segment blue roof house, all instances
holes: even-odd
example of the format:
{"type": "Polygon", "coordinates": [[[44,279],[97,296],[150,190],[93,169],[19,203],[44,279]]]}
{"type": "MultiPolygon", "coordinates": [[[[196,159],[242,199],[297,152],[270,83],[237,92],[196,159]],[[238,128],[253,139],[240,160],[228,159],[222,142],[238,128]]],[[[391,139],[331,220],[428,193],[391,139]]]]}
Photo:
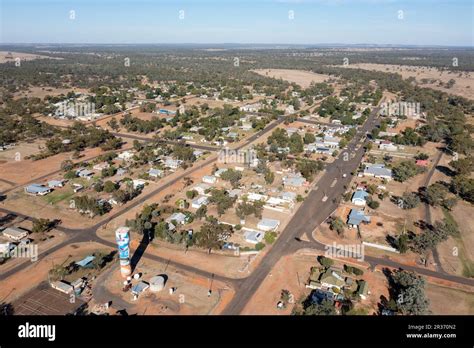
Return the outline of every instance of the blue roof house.
{"type": "Polygon", "coordinates": [[[25,192],[30,194],[43,196],[51,192],[51,189],[45,186],[38,184],[32,184],[25,187],[25,192]]]}
{"type": "Polygon", "coordinates": [[[348,220],[347,222],[349,226],[354,228],[359,226],[362,223],[370,223],[371,219],[370,216],[365,215],[363,211],[361,210],[351,209],[350,214],[349,212],[348,220]]]}
{"type": "Polygon", "coordinates": [[[354,205],[361,206],[365,206],[366,202],[366,200],[369,195],[365,190],[358,190],[353,194],[352,198],[352,202],[354,205]]]}

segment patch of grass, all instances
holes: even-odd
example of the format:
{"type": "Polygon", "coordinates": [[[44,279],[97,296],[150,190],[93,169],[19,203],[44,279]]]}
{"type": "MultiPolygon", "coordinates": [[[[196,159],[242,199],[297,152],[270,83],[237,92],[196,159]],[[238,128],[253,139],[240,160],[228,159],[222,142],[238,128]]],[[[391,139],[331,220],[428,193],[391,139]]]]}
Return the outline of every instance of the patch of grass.
{"type": "Polygon", "coordinates": [[[44,195],[44,200],[49,204],[56,204],[73,196],[74,192],[71,190],[68,190],[64,191],[55,191],[45,196],[44,195]]]}
{"type": "Polygon", "coordinates": [[[369,310],[365,308],[354,308],[352,309],[345,314],[347,315],[369,315],[369,310]]]}
{"type": "MultiPolygon", "coordinates": [[[[455,219],[449,211],[445,208],[442,209],[444,217],[448,223],[456,227],[457,231],[459,231],[459,227],[455,219]]],[[[455,237],[459,237],[460,236],[459,232],[455,237]]]]}
{"type": "MultiPolygon", "coordinates": [[[[474,262],[468,258],[466,253],[464,244],[460,233],[456,234],[458,235],[453,236],[458,246],[458,256],[462,264],[463,269],[461,274],[465,277],[470,278],[474,278],[474,262]]],[[[459,231],[458,225],[451,213],[447,209],[443,209],[443,213],[445,218],[449,223],[455,225],[459,231]]]]}
{"type": "Polygon", "coordinates": [[[271,244],[274,242],[277,236],[277,233],[275,232],[267,232],[264,238],[266,243],[271,244]]]}

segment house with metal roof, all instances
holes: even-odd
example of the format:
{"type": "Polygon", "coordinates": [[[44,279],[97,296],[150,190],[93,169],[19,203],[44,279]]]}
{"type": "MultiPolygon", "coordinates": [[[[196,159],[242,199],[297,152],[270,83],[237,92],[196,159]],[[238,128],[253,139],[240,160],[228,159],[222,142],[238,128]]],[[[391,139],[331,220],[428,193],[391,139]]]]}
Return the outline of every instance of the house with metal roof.
{"type": "Polygon", "coordinates": [[[47,182],[49,188],[63,187],[65,182],[65,180],[51,180],[47,182]]]}
{"type": "Polygon", "coordinates": [[[117,173],[115,173],[119,176],[122,176],[126,174],[127,170],[124,168],[118,168],[117,171],[117,173]]]}
{"type": "Polygon", "coordinates": [[[174,221],[179,224],[183,224],[182,225],[186,223],[188,219],[186,215],[180,212],[176,212],[178,213],[173,213],[170,217],[166,219],[166,223],[167,221],[169,223],[174,221]]]}
{"type": "Polygon", "coordinates": [[[399,150],[398,149],[398,146],[389,141],[384,140],[380,142],[379,147],[380,150],[395,151],[399,150]]]}
{"type": "Polygon", "coordinates": [[[28,234],[28,231],[22,229],[17,227],[7,227],[7,228],[3,230],[3,236],[4,236],[10,239],[17,242],[22,240],[23,239],[27,238],[28,234]]]}
{"type": "Polygon", "coordinates": [[[267,195],[259,194],[260,193],[249,192],[246,196],[248,201],[251,202],[262,201],[266,201],[268,200],[268,196],[267,195]]]}
{"type": "Polygon", "coordinates": [[[263,218],[258,222],[257,227],[258,229],[262,231],[274,231],[279,227],[280,223],[280,221],[275,219],[265,218],[263,218]]]}
{"type": "Polygon", "coordinates": [[[265,232],[251,230],[244,233],[244,238],[247,242],[252,244],[256,244],[262,241],[265,235],[265,232]]]}
{"type": "Polygon", "coordinates": [[[322,143],[323,147],[336,148],[338,148],[341,139],[337,137],[329,136],[324,136],[323,141],[322,143]]]}
{"type": "Polygon", "coordinates": [[[229,197],[234,198],[232,197],[237,197],[237,198],[241,196],[242,192],[242,190],[240,189],[233,189],[229,191],[228,192],[229,197]]]}
{"type": "Polygon", "coordinates": [[[288,202],[294,202],[296,200],[297,196],[298,195],[294,192],[284,191],[286,192],[282,192],[279,196],[279,198],[288,202]]]}
{"type": "Polygon", "coordinates": [[[140,179],[134,179],[132,180],[133,186],[133,188],[136,189],[143,188],[145,186],[146,182],[144,180],[140,179]]]}
{"type": "Polygon", "coordinates": [[[222,174],[228,170],[228,168],[222,168],[218,169],[215,173],[214,171],[214,176],[219,177],[221,177],[222,174]]]}
{"type": "Polygon", "coordinates": [[[52,283],[51,282],[51,287],[54,289],[64,293],[68,294],[72,293],[74,289],[73,288],[71,285],[64,281],[60,280],[61,281],[56,281],[52,283]]]}
{"type": "Polygon", "coordinates": [[[76,174],[78,177],[85,178],[88,180],[90,180],[94,174],[94,172],[87,169],[80,169],[76,171],[76,174]]]}
{"type": "Polygon", "coordinates": [[[163,171],[159,169],[151,168],[150,169],[148,172],[148,174],[150,177],[157,178],[162,177],[163,173],[163,171]]]}
{"type": "Polygon", "coordinates": [[[284,177],[283,178],[283,183],[286,188],[286,186],[296,188],[302,187],[302,186],[307,184],[307,183],[306,179],[302,176],[296,175],[292,175],[284,177]]]}
{"type": "Polygon", "coordinates": [[[204,153],[203,151],[199,150],[194,150],[193,153],[193,155],[197,158],[201,157],[204,153]]]}
{"type": "Polygon", "coordinates": [[[167,158],[164,163],[164,166],[170,169],[175,170],[179,168],[183,162],[182,160],[170,158],[167,158]]]}
{"type": "Polygon", "coordinates": [[[128,151],[121,152],[117,157],[118,159],[126,161],[132,159],[134,155],[134,152],[130,151],[126,150],[128,151]]]}
{"type": "Polygon", "coordinates": [[[365,280],[360,280],[358,283],[357,295],[358,295],[364,300],[366,299],[369,293],[369,289],[368,284],[365,280]]]}
{"type": "Polygon", "coordinates": [[[207,190],[211,189],[213,187],[205,183],[199,183],[193,187],[193,190],[197,191],[200,195],[205,195],[207,190]]]}
{"type": "Polygon", "coordinates": [[[331,289],[335,288],[339,290],[341,290],[346,284],[344,278],[341,273],[333,269],[328,269],[327,271],[322,274],[321,275],[319,280],[323,289],[331,289]]]}
{"type": "Polygon", "coordinates": [[[362,223],[370,223],[371,219],[370,216],[365,215],[363,211],[364,210],[360,210],[352,209],[351,210],[349,214],[347,222],[349,226],[354,228],[359,226],[362,223]]]}
{"type": "Polygon", "coordinates": [[[94,170],[101,171],[104,169],[106,169],[110,167],[110,164],[107,162],[103,162],[101,163],[95,164],[93,167],[94,170]]]}
{"type": "Polygon", "coordinates": [[[199,196],[199,197],[194,199],[191,204],[191,207],[195,209],[199,209],[201,206],[209,204],[208,203],[208,197],[204,196],[199,196]]]}
{"type": "Polygon", "coordinates": [[[215,184],[217,181],[217,177],[212,175],[206,175],[202,177],[202,182],[210,184],[215,184]]]}
{"type": "Polygon", "coordinates": [[[40,184],[32,184],[25,187],[25,192],[29,194],[43,196],[51,192],[51,190],[50,188],[40,184]]]}
{"type": "Polygon", "coordinates": [[[365,206],[366,204],[366,200],[369,195],[365,190],[358,190],[353,193],[352,200],[351,200],[354,205],[361,206],[365,206]]]}
{"type": "Polygon", "coordinates": [[[384,164],[374,164],[366,167],[363,174],[366,176],[380,178],[388,180],[392,180],[392,170],[387,168],[386,169],[384,164]]]}

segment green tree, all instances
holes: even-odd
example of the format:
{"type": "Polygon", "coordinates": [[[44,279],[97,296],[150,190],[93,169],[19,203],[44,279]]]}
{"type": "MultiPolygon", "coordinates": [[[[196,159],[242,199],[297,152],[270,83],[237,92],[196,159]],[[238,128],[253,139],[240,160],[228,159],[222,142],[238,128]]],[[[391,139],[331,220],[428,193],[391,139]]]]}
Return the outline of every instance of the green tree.
{"type": "Polygon", "coordinates": [[[398,251],[402,254],[406,253],[408,251],[409,247],[409,238],[407,234],[403,233],[395,239],[395,246],[398,251]]]}
{"type": "Polygon", "coordinates": [[[316,140],[315,135],[313,133],[307,132],[306,132],[304,136],[304,143],[307,144],[314,143],[316,140]]]}
{"type": "Polygon", "coordinates": [[[61,170],[66,171],[66,172],[70,171],[74,168],[74,164],[72,160],[65,160],[61,162],[61,170]]]}
{"type": "Polygon", "coordinates": [[[207,207],[206,205],[202,205],[202,206],[198,208],[195,214],[196,218],[201,219],[206,216],[207,212],[207,207]]]}
{"type": "Polygon", "coordinates": [[[113,182],[109,180],[104,183],[104,191],[108,193],[111,193],[117,190],[117,185],[113,182]]]}
{"type": "Polygon", "coordinates": [[[397,304],[397,308],[400,313],[404,315],[424,315],[429,314],[429,301],[424,292],[425,283],[424,279],[412,272],[401,270],[397,270],[390,275],[394,292],[395,300],[397,304]]]}
{"type": "Polygon", "coordinates": [[[444,200],[445,199],[447,194],[447,190],[445,186],[443,184],[439,183],[435,183],[427,187],[423,195],[427,203],[433,206],[441,205],[444,200]]]}
{"type": "Polygon", "coordinates": [[[316,303],[313,303],[304,309],[304,315],[337,315],[336,311],[332,302],[326,299],[324,299],[320,304],[316,303]]]}
{"type": "Polygon", "coordinates": [[[457,176],[452,179],[451,186],[451,190],[455,193],[460,197],[468,202],[473,203],[474,203],[474,179],[463,176],[457,176]]]}
{"type": "Polygon", "coordinates": [[[334,262],[333,260],[324,256],[318,256],[318,261],[323,267],[328,268],[332,266],[334,262]]]}
{"type": "Polygon", "coordinates": [[[401,198],[402,206],[403,209],[412,209],[417,207],[420,203],[420,200],[419,195],[413,192],[404,192],[401,198]]]}
{"type": "Polygon", "coordinates": [[[473,157],[465,157],[467,158],[459,159],[456,161],[452,161],[448,164],[455,170],[457,176],[458,175],[469,175],[473,170],[474,172],[474,161],[473,157]]]}
{"type": "Polygon", "coordinates": [[[273,183],[275,178],[275,174],[270,170],[267,170],[265,173],[264,177],[266,184],[268,184],[269,185],[273,183]]]}
{"type": "Polygon", "coordinates": [[[401,182],[403,182],[420,173],[425,170],[424,169],[424,168],[416,166],[416,165],[413,161],[409,160],[405,161],[403,161],[393,167],[392,173],[395,180],[401,182]]]}
{"type": "Polygon", "coordinates": [[[290,153],[293,154],[300,154],[304,149],[304,145],[301,136],[297,133],[296,132],[292,134],[289,139],[289,143],[290,153]]]}
{"type": "Polygon", "coordinates": [[[225,189],[213,189],[211,192],[211,196],[209,200],[210,202],[217,205],[217,209],[219,216],[223,215],[230,207],[232,207],[236,199],[236,197],[230,197],[225,189]]]}
{"type": "Polygon", "coordinates": [[[40,218],[33,221],[32,233],[42,233],[48,231],[52,226],[52,221],[51,221],[48,219],[42,218],[40,218]]]}
{"type": "Polygon", "coordinates": [[[242,173],[239,171],[238,171],[231,168],[221,174],[221,179],[228,181],[229,181],[234,188],[238,186],[238,184],[242,177],[242,173]]]}
{"type": "Polygon", "coordinates": [[[372,197],[369,196],[367,200],[367,204],[370,208],[375,210],[376,209],[380,206],[380,203],[372,198],[372,197]]]}
{"type": "Polygon", "coordinates": [[[220,249],[225,241],[232,235],[232,226],[224,224],[219,224],[216,218],[211,218],[208,222],[201,227],[200,231],[196,233],[196,244],[200,247],[207,249],[210,254],[212,249],[220,249]]]}
{"type": "Polygon", "coordinates": [[[345,229],[345,225],[343,221],[340,217],[335,217],[330,220],[330,229],[336,231],[338,235],[342,235],[343,234],[345,229]]]}

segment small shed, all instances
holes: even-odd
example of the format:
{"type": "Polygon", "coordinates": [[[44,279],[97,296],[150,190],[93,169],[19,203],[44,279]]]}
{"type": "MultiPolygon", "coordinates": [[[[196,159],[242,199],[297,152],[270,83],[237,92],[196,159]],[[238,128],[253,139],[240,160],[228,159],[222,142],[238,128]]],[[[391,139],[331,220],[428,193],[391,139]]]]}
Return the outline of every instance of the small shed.
{"type": "Polygon", "coordinates": [[[78,266],[84,268],[89,268],[93,266],[92,262],[95,258],[95,256],[91,255],[90,255],[75,263],[78,266]]]}
{"type": "Polygon", "coordinates": [[[150,286],[147,282],[141,281],[139,283],[132,287],[132,292],[133,294],[138,295],[147,290],[150,286]]]}

